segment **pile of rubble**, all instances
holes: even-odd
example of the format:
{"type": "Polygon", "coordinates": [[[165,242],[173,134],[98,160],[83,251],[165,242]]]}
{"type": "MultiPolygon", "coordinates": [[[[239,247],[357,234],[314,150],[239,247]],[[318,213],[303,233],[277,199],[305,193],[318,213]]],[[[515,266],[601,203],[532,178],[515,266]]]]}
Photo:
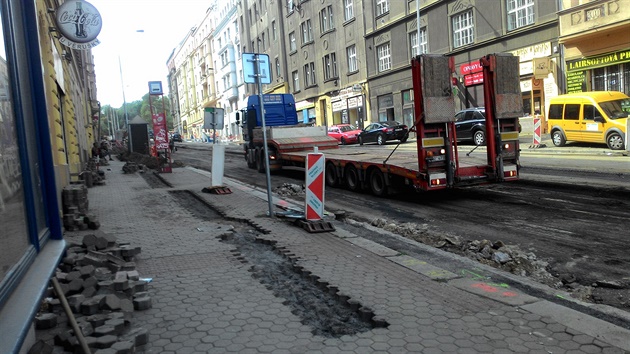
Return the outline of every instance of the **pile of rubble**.
{"type": "Polygon", "coordinates": [[[94,353],[132,353],[141,348],[148,342],[148,331],[142,328],[131,328],[130,324],[134,311],[141,311],[151,308],[152,302],[148,290],[149,279],[142,279],[136,269],[134,260],[141,250],[126,243],[117,241],[115,237],[99,231],[94,234],[84,235],[81,244],[70,244],[66,251],[66,255],[58,266],[47,295],[35,320],[35,324],[40,340],[30,349],[28,353],[52,353],[56,347],[62,347],[65,352],[80,352],[85,345],[94,353]],[[76,333],[73,328],[78,328],[81,333],[76,333]]]}
{"type": "Polygon", "coordinates": [[[144,173],[145,171],[145,167],[143,164],[139,164],[135,162],[126,162],[124,166],[122,168],[123,173],[128,174],[130,174],[138,172],[144,173]]]}
{"type": "MultiPolygon", "coordinates": [[[[370,221],[371,225],[433,247],[464,256],[490,266],[515,274],[528,277],[538,282],[557,289],[564,288],[572,292],[573,297],[586,301],[592,297],[592,291],[587,287],[581,286],[570,279],[564,279],[567,277],[556,277],[549,272],[549,263],[536,257],[535,253],[522,251],[518,246],[507,245],[500,241],[492,242],[488,240],[465,240],[460,237],[431,231],[427,224],[405,223],[397,223],[380,218],[370,221]]],[[[305,194],[304,186],[288,183],[282,185],[273,191],[282,196],[301,196],[305,194]]],[[[352,223],[352,219],[346,221],[352,223]]]]}
{"type": "Polygon", "coordinates": [[[465,240],[457,236],[443,234],[430,231],[427,224],[404,223],[398,224],[379,218],[372,220],[371,225],[381,228],[419,242],[473,259],[481,263],[495,267],[511,273],[532,278],[541,283],[557,288],[562,285],[556,278],[547,271],[549,263],[539,259],[531,252],[524,252],[517,246],[505,244],[501,241],[492,242],[488,240],[465,240]]]}
{"type": "Polygon", "coordinates": [[[160,165],[160,161],[156,157],[146,154],[142,154],[135,152],[130,152],[126,151],[116,156],[121,160],[130,163],[134,163],[138,165],[143,165],[150,169],[157,169],[160,165]]]}
{"type": "Polygon", "coordinates": [[[284,184],[274,190],[274,192],[281,196],[300,196],[305,195],[305,189],[304,185],[300,185],[289,183],[284,183],[284,184]]]}

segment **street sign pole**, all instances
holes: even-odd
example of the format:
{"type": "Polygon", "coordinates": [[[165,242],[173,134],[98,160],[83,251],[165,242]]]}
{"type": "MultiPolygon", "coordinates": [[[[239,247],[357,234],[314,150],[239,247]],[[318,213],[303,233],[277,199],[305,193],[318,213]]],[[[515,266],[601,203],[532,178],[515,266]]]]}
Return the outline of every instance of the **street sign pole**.
{"type": "Polygon", "coordinates": [[[262,82],[261,78],[260,69],[259,55],[255,53],[254,58],[254,74],[258,85],[258,89],[260,106],[260,110],[263,134],[263,143],[265,162],[266,181],[267,185],[268,205],[268,215],[273,218],[273,205],[272,200],[271,185],[270,172],[267,139],[265,116],[264,103],[262,89],[262,82]]]}
{"type": "Polygon", "coordinates": [[[260,107],[260,115],[262,124],[263,138],[263,150],[264,156],[267,187],[268,203],[269,210],[268,213],[270,217],[274,217],[272,202],[271,185],[267,138],[264,104],[262,89],[262,83],[269,84],[271,83],[271,73],[269,63],[269,57],[267,54],[249,53],[243,53],[242,58],[244,77],[245,83],[250,83],[257,84],[258,88],[260,107]]]}

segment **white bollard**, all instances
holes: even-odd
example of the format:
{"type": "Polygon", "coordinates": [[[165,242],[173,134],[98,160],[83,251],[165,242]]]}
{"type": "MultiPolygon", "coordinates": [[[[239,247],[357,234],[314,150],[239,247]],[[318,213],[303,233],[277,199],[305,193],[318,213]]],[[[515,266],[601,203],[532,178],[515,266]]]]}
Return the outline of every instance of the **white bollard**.
{"type": "Polygon", "coordinates": [[[212,151],[212,166],[211,170],[212,186],[215,187],[223,186],[223,182],[225,153],[225,145],[214,144],[212,151]]]}

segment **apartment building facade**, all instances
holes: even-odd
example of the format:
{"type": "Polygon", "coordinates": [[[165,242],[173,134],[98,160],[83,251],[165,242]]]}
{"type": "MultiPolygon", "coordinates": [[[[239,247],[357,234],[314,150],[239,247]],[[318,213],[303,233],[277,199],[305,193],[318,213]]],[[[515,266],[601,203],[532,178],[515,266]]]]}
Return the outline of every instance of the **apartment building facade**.
{"type": "Polygon", "coordinates": [[[238,137],[242,133],[236,123],[236,113],[245,107],[246,97],[242,71],[241,52],[239,29],[242,28],[237,19],[237,4],[242,1],[230,0],[228,1],[215,1],[211,3],[203,19],[192,27],[178,47],[174,49],[167,62],[170,97],[173,109],[174,120],[178,122],[178,130],[185,140],[208,141],[214,137],[238,137]],[[224,108],[224,125],[214,127],[204,126],[204,110],[211,107],[224,108]]]}
{"type": "MultiPolygon", "coordinates": [[[[269,55],[273,74],[272,83],[263,86],[263,93],[291,93],[295,96],[299,119],[305,123],[320,125],[329,125],[343,123],[361,124],[367,120],[365,95],[367,91],[366,82],[366,63],[361,58],[365,48],[363,20],[363,2],[355,0],[293,1],[244,0],[238,16],[247,30],[242,32],[243,52],[252,51],[269,55]]],[[[255,87],[248,85],[248,93],[253,94],[257,92],[255,87]]]]}
{"type": "Polygon", "coordinates": [[[193,26],[167,60],[169,93],[174,119],[179,125],[178,130],[184,139],[195,140],[203,140],[209,137],[203,127],[204,107],[215,107],[217,101],[214,74],[212,67],[212,50],[211,45],[214,32],[214,26],[213,19],[215,7],[210,6],[200,23],[193,26]]]}
{"type": "MultiPolygon", "coordinates": [[[[544,116],[546,101],[555,95],[578,90],[619,90],[627,92],[630,85],[630,63],[628,31],[630,20],[623,9],[630,5],[630,0],[563,0],[557,1],[535,0],[420,0],[416,1],[368,0],[315,1],[311,0],[242,0],[236,2],[241,51],[269,54],[272,76],[271,83],[262,86],[262,93],[293,93],[296,99],[296,107],[303,122],[320,125],[351,123],[362,127],[369,121],[397,120],[411,126],[414,120],[410,59],[419,53],[440,54],[453,57],[455,64],[453,78],[457,109],[484,106],[483,81],[479,59],[492,53],[510,53],[519,57],[519,77],[521,84],[524,117],[544,116]]],[[[245,85],[245,96],[258,93],[257,86],[245,85]]]]}
{"type": "Polygon", "coordinates": [[[212,68],[215,74],[215,86],[217,90],[217,102],[216,107],[223,108],[224,112],[224,119],[223,126],[216,127],[217,133],[223,138],[237,138],[242,135],[241,128],[236,124],[237,113],[246,107],[246,86],[244,82],[242,60],[240,26],[238,21],[237,0],[231,0],[217,3],[217,7],[213,14],[213,22],[215,26],[213,37],[211,41],[212,55],[212,68]]]}
{"type": "Polygon", "coordinates": [[[454,78],[457,109],[483,106],[483,81],[479,59],[486,55],[494,53],[511,53],[520,57],[519,74],[523,93],[524,115],[542,111],[544,91],[557,93],[558,52],[557,5],[555,1],[477,0],[465,0],[447,1],[440,0],[408,1],[371,0],[365,8],[368,78],[372,116],[381,121],[394,119],[409,125],[413,125],[413,94],[410,76],[410,57],[419,54],[441,54],[453,57],[455,64],[454,78]],[[534,73],[534,63],[545,62],[548,70],[534,73]]]}
{"type": "Polygon", "coordinates": [[[628,11],[630,7],[630,0],[617,0],[613,1],[599,0],[594,1],[578,0],[562,0],[563,7],[559,14],[559,42],[563,50],[562,64],[565,69],[565,92],[577,92],[599,90],[607,90],[620,91],[630,95],[630,15],[628,11]]]}

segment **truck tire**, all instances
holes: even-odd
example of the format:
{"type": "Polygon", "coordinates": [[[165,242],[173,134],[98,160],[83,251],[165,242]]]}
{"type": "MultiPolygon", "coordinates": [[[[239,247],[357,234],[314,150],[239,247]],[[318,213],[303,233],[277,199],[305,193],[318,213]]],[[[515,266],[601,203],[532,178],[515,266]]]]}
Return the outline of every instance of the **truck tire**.
{"type": "Polygon", "coordinates": [[[248,168],[252,169],[256,168],[255,156],[253,156],[252,160],[254,161],[250,161],[250,154],[252,153],[252,150],[248,150],[246,155],[245,156],[248,168]]]}
{"type": "Polygon", "coordinates": [[[387,187],[384,176],[383,172],[379,169],[375,167],[370,174],[369,182],[372,193],[373,194],[378,197],[382,197],[387,195],[387,187]]]}
{"type": "Polygon", "coordinates": [[[329,162],[326,164],[325,173],[325,181],[327,186],[333,187],[337,187],[339,184],[339,180],[337,170],[333,163],[329,162]]]}
{"type": "Polygon", "coordinates": [[[263,173],[266,171],[265,167],[264,150],[260,149],[257,149],[256,158],[256,168],[258,172],[263,173]]]}
{"type": "Polygon", "coordinates": [[[348,190],[353,191],[359,191],[360,189],[361,182],[360,181],[359,174],[357,169],[354,165],[350,164],[348,164],[345,169],[344,177],[346,186],[348,190]]]}

